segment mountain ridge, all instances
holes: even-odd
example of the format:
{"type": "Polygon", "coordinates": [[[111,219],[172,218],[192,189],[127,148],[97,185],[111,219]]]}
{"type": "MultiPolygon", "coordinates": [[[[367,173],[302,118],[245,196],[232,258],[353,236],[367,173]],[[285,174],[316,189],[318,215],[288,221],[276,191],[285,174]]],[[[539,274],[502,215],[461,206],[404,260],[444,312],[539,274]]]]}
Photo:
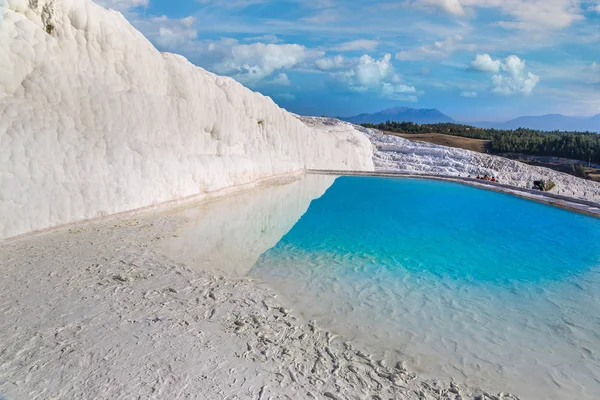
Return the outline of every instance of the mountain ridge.
{"type": "Polygon", "coordinates": [[[591,131],[600,133],[600,119],[597,115],[592,117],[572,116],[567,116],[560,114],[547,114],[538,116],[521,116],[504,122],[496,123],[490,123],[482,122],[473,124],[477,126],[501,129],[511,129],[526,128],[547,131],[578,131],[580,132],[591,131]]]}
{"type": "Polygon", "coordinates": [[[370,123],[374,124],[383,123],[388,121],[407,122],[422,124],[447,123],[457,123],[475,126],[482,128],[488,128],[514,130],[520,128],[526,128],[544,131],[577,131],[581,132],[590,131],[600,133],[600,114],[591,117],[577,116],[566,116],[558,113],[535,116],[522,116],[503,122],[490,122],[482,121],[474,122],[458,121],[436,109],[419,109],[404,107],[392,107],[376,113],[363,113],[349,117],[340,117],[341,120],[357,124],[370,123]]]}
{"type": "Polygon", "coordinates": [[[392,107],[373,114],[365,113],[350,117],[338,117],[338,119],[356,124],[371,123],[379,123],[389,121],[397,121],[402,120],[422,124],[446,122],[456,122],[455,120],[434,108],[430,109],[417,109],[405,107],[392,107]]]}

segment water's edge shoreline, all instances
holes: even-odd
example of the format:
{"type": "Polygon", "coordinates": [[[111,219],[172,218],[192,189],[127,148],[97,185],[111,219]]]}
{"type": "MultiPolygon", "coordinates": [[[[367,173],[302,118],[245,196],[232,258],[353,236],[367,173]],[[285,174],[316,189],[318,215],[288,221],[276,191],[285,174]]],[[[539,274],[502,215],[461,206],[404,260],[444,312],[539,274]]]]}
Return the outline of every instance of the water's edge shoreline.
{"type": "MultiPolygon", "coordinates": [[[[174,398],[221,398],[225,392],[236,398],[261,398],[286,396],[293,398],[338,399],[368,397],[381,398],[446,400],[467,399],[493,399],[516,400],[516,396],[503,393],[492,395],[487,388],[474,387],[449,379],[427,378],[409,370],[399,354],[391,363],[364,348],[362,344],[318,326],[293,309],[277,291],[253,279],[202,269],[197,262],[179,262],[163,252],[161,243],[178,238],[190,218],[189,213],[173,214],[170,206],[157,212],[128,214],[71,227],[0,244],[0,261],[5,279],[0,280],[0,303],[5,305],[0,323],[7,351],[0,359],[6,380],[0,383],[0,394],[10,397],[45,398],[50,394],[60,398],[103,397],[118,398],[134,393],[146,398],[165,397],[174,398]]],[[[234,223],[230,230],[218,232],[214,245],[219,249],[237,228],[234,223]]],[[[255,220],[260,229],[269,230],[263,217],[255,220]]],[[[197,237],[199,242],[208,240],[202,231],[197,237]]],[[[207,221],[209,234],[217,226],[207,221]]],[[[280,179],[267,184],[278,185],[287,181],[280,179]]]]}
{"type": "Polygon", "coordinates": [[[459,183],[479,188],[508,194],[557,207],[576,212],[600,218],[600,204],[591,201],[564,196],[546,192],[542,192],[499,183],[495,183],[479,180],[472,178],[430,174],[412,174],[400,172],[372,171],[350,171],[328,170],[307,170],[307,174],[316,174],[346,176],[387,177],[391,178],[424,179],[435,180],[459,183]]]}
{"type": "Polygon", "coordinates": [[[61,224],[2,239],[0,239],[0,245],[14,241],[38,235],[50,233],[62,229],[100,221],[108,221],[128,216],[133,216],[155,211],[167,211],[191,204],[196,203],[208,202],[225,198],[263,187],[282,185],[300,179],[308,173],[307,170],[301,169],[279,174],[263,177],[247,182],[225,187],[214,191],[199,192],[199,193],[181,198],[161,202],[116,213],[78,220],[64,224],[61,224]]]}
{"type": "Polygon", "coordinates": [[[600,218],[600,203],[545,192],[541,192],[509,185],[484,181],[471,178],[431,174],[419,174],[389,171],[359,171],[304,169],[266,177],[245,183],[227,187],[215,191],[201,193],[183,198],[163,202],[152,205],[108,215],[76,221],[26,233],[12,237],[0,239],[0,245],[29,237],[46,234],[65,228],[74,227],[93,222],[111,220],[122,217],[138,215],[154,211],[166,211],[191,204],[212,201],[236,195],[262,187],[274,186],[289,183],[302,177],[307,174],[339,176],[355,176],[437,180],[458,183],[493,191],[510,194],[519,197],[595,217],[600,218]]]}

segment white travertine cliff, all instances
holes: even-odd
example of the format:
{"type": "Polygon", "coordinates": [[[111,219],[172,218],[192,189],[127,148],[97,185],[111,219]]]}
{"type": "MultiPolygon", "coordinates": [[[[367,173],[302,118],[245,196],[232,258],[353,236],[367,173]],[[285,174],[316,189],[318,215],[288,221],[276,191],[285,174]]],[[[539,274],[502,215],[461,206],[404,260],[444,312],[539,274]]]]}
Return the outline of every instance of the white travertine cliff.
{"type": "Polygon", "coordinates": [[[0,239],[68,223],[140,208],[251,182],[268,177],[308,168],[373,170],[372,147],[367,137],[352,129],[333,135],[311,129],[266,97],[251,91],[232,79],[215,75],[193,65],[180,56],[160,52],[119,13],[104,8],[88,0],[0,0],[0,239]]]}

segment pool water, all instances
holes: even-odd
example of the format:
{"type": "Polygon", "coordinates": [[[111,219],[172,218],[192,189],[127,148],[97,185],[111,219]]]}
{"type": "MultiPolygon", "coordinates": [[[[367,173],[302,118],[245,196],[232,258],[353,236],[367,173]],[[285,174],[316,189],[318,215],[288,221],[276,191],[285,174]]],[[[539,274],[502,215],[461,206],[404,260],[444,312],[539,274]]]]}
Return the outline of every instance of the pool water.
{"type": "Polygon", "coordinates": [[[261,255],[248,274],[265,282],[276,290],[299,311],[322,326],[363,343],[391,358],[406,360],[412,369],[427,376],[450,378],[489,390],[507,390],[525,399],[600,399],[600,219],[507,195],[454,183],[415,179],[339,177],[322,197],[313,201],[305,214],[275,246],[261,255]]]}

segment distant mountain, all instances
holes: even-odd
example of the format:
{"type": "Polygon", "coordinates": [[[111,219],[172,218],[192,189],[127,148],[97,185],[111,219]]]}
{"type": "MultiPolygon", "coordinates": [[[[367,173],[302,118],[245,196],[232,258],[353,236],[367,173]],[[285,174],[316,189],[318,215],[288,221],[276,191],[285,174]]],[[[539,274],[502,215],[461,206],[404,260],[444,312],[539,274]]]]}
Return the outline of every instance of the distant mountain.
{"type": "Polygon", "coordinates": [[[373,124],[383,123],[387,121],[410,122],[421,124],[427,124],[449,122],[456,122],[450,117],[442,113],[436,109],[417,109],[402,107],[397,107],[384,110],[378,113],[370,114],[365,113],[350,117],[341,117],[338,119],[356,124],[372,123],[373,124]]]}
{"type": "Polygon", "coordinates": [[[565,131],[590,131],[600,133],[600,114],[590,117],[572,117],[559,114],[551,114],[539,116],[522,116],[506,122],[458,122],[436,109],[418,109],[403,107],[397,107],[388,109],[372,114],[365,113],[350,117],[340,117],[339,119],[356,124],[373,123],[371,124],[385,123],[386,121],[407,122],[411,122],[421,124],[446,123],[461,123],[484,128],[509,129],[526,128],[547,131],[552,131],[556,130],[565,131]]]}
{"type": "Polygon", "coordinates": [[[523,116],[506,122],[498,123],[490,123],[486,122],[472,123],[475,126],[487,128],[508,129],[526,128],[547,131],[552,131],[556,130],[565,131],[589,131],[600,132],[600,114],[593,117],[571,117],[558,114],[549,114],[541,116],[523,116]]]}

